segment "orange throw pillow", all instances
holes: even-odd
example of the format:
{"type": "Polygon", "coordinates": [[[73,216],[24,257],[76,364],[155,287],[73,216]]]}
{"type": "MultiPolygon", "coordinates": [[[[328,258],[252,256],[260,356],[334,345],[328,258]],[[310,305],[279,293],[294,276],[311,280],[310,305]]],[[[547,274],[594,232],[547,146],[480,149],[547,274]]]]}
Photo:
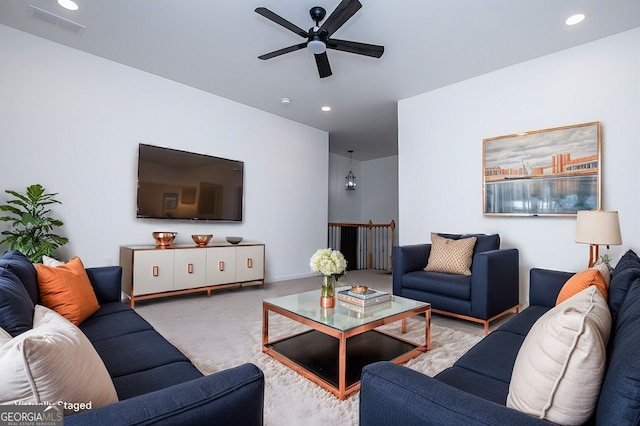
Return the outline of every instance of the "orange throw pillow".
{"type": "Polygon", "coordinates": [[[36,264],[40,297],[43,305],[57,312],[77,326],[100,308],[94,291],[84,267],[80,259],[76,257],[67,263],[57,267],[51,267],[40,264],[36,264]]]}
{"type": "Polygon", "coordinates": [[[562,288],[556,300],[556,306],[576,294],[592,285],[596,286],[606,301],[608,298],[608,290],[606,282],[601,272],[597,269],[587,269],[587,270],[577,273],[568,280],[567,281],[562,288]]]}

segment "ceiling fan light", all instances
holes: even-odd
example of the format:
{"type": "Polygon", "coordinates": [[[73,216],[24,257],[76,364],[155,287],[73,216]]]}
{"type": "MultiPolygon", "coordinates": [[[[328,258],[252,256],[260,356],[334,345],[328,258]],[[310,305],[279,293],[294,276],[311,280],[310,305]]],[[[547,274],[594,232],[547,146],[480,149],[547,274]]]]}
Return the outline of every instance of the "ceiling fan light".
{"type": "Polygon", "coordinates": [[[73,11],[78,10],[79,7],[77,3],[76,3],[72,0],[58,0],[58,4],[64,8],[73,11]]]}
{"type": "Polygon", "coordinates": [[[307,47],[313,54],[321,54],[325,52],[326,50],[326,45],[316,37],[312,40],[308,42],[307,47]]]}

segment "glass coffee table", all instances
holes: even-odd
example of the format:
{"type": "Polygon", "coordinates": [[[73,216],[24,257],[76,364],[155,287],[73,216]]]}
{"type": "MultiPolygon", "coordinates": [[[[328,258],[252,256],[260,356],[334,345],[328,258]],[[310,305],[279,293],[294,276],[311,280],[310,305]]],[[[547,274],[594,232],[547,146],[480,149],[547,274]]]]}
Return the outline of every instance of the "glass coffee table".
{"type": "Polygon", "coordinates": [[[262,351],[329,391],[342,400],[360,388],[360,376],[363,367],[376,361],[391,361],[398,364],[403,363],[420,354],[430,350],[430,323],[431,313],[430,304],[395,296],[389,301],[366,308],[362,308],[337,300],[335,308],[321,308],[320,303],[320,291],[316,290],[286,296],[263,299],[262,351]],[[411,342],[375,329],[386,324],[401,321],[401,334],[406,333],[406,319],[419,314],[425,314],[425,333],[424,344],[411,342]],[[276,313],[311,328],[302,332],[275,341],[269,342],[269,312],[276,313]]]}

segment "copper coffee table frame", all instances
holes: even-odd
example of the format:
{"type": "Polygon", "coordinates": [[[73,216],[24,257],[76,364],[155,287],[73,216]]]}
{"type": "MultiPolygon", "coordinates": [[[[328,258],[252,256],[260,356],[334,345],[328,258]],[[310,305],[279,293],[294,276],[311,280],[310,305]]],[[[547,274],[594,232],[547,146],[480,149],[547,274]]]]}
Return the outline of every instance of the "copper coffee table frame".
{"type": "MultiPolygon", "coordinates": [[[[429,304],[395,296],[386,305],[374,310],[372,314],[354,312],[339,304],[330,309],[320,307],[320,291],[317,290],[288,296],[265,299],[263,305],[262,351],[318,385],[329,391],[341,400],[360,389],[359,370],[357,379],[353,380],[353,371],[350,372],[352,377],[351,383],[347,383],[347,343],[350,338],[368,333],[380,333],[389,343],[399,342],[410,349],[387,360],[399,364],[403,363],[414,357],[431,349],[430,340],[430,327],[431,309],[429,304]],[[269,312],[273,312],[309,327],[314,330],[338,340],[338,353],[337,386],[305,366],[278,351],[276,347],[292,339],[314,339],[313,335],[305,336],[309,331],[292,335],[269,343],[269,312]],[[406,319],[419,314],[425,314],[425,342],[421,345],[375,329],[383,325],[401,321],[401,334],[406,333],[406,319]]],[[[326,363],[331,361],[321,360],[326,363]]]]}

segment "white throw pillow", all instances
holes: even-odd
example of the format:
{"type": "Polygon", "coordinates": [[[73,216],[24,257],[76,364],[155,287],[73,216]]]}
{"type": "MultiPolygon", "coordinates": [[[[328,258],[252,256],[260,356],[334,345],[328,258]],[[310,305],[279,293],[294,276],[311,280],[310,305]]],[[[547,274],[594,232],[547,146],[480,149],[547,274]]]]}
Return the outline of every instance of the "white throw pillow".
{"type": "Polygon", "coordinates": [[[0,347],[2,347],[5,343],[9,341],[13,338],[7,331],[2,328],[0,328],[0,347]]]}
{"type": "Polygon", "coordinates": [[[607,286],[608,287],[609,287],[611,279],[611,274],[608,267],[605,263],[600,260],[590,269],[595,269],[599,271],[602,275],[604,279],[607,286]]]}
{"type": "Polygon", "coordinates": [[[538,319],[526,337],[518,353],[512,374],[506,406],[561,425],[581,425],[589,419],[595,409],[606,366],[606,345],[608,341],[611,327],[611,318],[608,306],[600,292],[595,286],[590,286],[553,308],[538,319]]]}
{"type": "Polygon", "coordinates": [[[76,326],[54,311],[41,305],[35,305],[33,328],[13,338],[7,339],[6,333],[0,335],[0,404],[67,403],[65,407],[65,414],[72,414],[83,409],[98,407],[119,401],[111,379],[101,359],[88,339],[76,326]]]}
{"type": "Polygon", "coordinates": [[[56,267],[66,264],[65,263],[54,258],[44,255],[42,257],[42,262],[45,266],[56,267]]]}

